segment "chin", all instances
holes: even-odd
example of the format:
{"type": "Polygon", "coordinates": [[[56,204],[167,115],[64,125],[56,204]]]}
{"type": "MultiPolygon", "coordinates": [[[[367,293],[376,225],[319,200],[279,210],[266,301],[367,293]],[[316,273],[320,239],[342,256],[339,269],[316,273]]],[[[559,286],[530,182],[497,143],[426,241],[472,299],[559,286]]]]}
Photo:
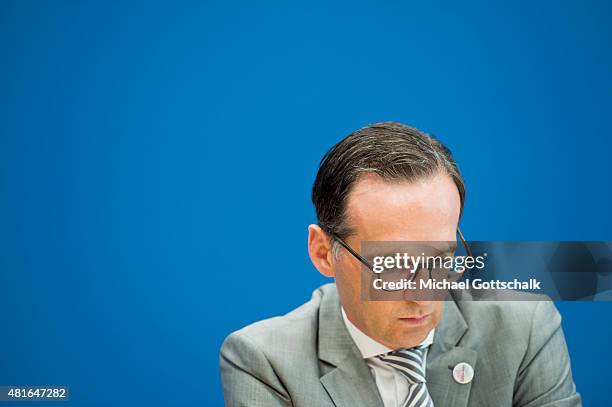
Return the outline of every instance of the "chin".
{"type": "Polygon", "coordinates": [[[412,347],[417,345],[424,341],[427,336],[433,328],[432,326],[423,326],[421,327],[407,328],[403,328],[398,332],[394,335],[395,343],[399,343],[402,345],[399,347],[412,347]]]}

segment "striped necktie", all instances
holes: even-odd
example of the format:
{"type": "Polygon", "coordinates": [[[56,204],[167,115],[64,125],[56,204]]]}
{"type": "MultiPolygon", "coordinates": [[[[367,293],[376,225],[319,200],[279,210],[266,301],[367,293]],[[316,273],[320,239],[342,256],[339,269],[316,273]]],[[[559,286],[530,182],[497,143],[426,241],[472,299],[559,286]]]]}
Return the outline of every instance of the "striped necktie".
{"type": "Polygon", "coordinates": [[[426,384],[424,364],[424,357],[427,346],[419,346],[421,347],[401,349],[379,356],[379,359],[400,372],[409,381],[409,392],[406,401],[403,405],[405,407],[433,407],[433,402],[427,390],[426,384]]]}

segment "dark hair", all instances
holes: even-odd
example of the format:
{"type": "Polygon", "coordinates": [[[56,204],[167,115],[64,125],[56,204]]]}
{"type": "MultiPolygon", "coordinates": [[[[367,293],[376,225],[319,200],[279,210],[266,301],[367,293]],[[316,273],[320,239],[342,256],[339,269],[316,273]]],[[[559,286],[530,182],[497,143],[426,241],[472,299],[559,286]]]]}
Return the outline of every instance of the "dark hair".
{"type": "Polygon", "coordinates": [[[336,144],[326,153],[321,161],[317,175],[313,185],[312,200],[315,207],[319,225],[328,233],[334,234],[344,239],[352,233],[345,219],[346,201],[353,185],[363,174],[376,174],[385,180],[396,181],[402,180],[411,181],[433,175],[438,172],[444,172],[451,176],[459,191],[462,213],[465,199],[465,187],[463,179],[449,149],[431,135],[397,122],[381,122],[357,130],[336,144]]]}

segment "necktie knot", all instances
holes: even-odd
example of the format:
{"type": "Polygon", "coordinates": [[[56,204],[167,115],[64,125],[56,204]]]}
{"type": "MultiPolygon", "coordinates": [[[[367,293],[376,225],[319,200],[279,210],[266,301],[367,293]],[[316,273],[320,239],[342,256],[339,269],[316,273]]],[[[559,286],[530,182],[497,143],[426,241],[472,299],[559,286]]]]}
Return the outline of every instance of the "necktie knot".
{"type": "Polygon", "coordinates": [[[413,348],[407,348],[401,349],[379,356],[379,359],[403,374],[411,384],[416,383],[425,383],[424,355],[426,346],[420,346],[413,348]]]}

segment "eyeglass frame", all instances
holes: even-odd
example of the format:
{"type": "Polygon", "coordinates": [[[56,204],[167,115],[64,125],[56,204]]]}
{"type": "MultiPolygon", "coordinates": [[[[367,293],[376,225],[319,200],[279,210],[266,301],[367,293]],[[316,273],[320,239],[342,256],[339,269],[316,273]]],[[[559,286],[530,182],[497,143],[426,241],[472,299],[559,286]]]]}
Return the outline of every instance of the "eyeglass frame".
{"type": "MultiPolygon", "coordinates": [[[[349,245],[335,233],[330,233],[328,232],[333,239],[334,239],[355,258],[368,268],[372,273],[377,274],[374,270],[372,264],[366,259],[358,253],[349,245]]],[[[473,257],[471,249],[469,245],[465,239],[459,227],[457,227],[457,235],[458,235],[466,253],[468,256],[473,257]]],[[[431,273],[431,269],[427,271],[431,273]]]]}

